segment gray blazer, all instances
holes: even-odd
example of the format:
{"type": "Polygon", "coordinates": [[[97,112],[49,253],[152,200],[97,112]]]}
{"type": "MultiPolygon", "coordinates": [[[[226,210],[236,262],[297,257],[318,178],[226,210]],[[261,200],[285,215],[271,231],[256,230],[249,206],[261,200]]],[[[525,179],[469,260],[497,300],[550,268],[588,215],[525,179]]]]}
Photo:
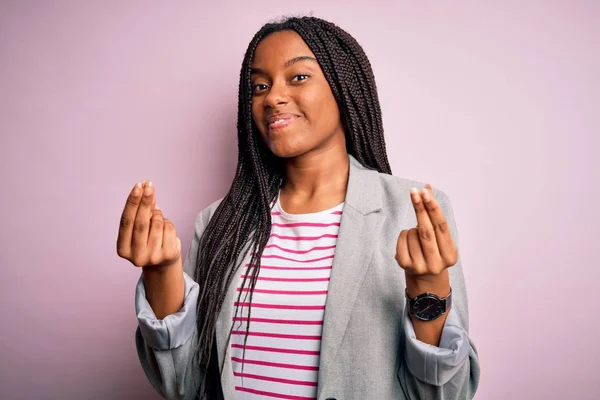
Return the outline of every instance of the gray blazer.
{"type": "MultiPolygon", "coordinates": [[[[411,187],[424,188],[424,183],[379,173],[365,168],[349,154],[350,164],[349,180],[328,291],[323,325],[318,382],[318,399],[358,400],[371,399],[451,400],[473,398],[479,383],[480,367],[476,347],[468,336],[468,314],[467,297],[460,256],[458,261],[450,270],[450,281],[453,291],[453,304],[445,323],[439,348],[418,341],[405,307],[405,276],[395,259],[397,237],[401,230],[415,227],[417,223],[409,192],[411,187]]],[[[166,399],[195,399],[200,379],[199,369],[191,361],[198,332],[196,326],[196,305],[200,286],[192,279],[199,239],[221,199],[199,212],[195,224],[195,235],[184,262],[185,300],[181,310],[158,321],[146,299],[143,278],[139,279],[136,290],[136,309],[139,325],[136,331],[136,344],[141,365],[154,388],[166,399]]],[[[224,400],[234,400],[236,395],[227,337],[233,316],[233,305],[238,281],[233,279],[217,322],[216,332],[219,366],[225,358],[221,379],[224,400]]],[[[449,222],[453,239],[458,247],[457,230],[449,198],[444,192],[434,187],[434,195],[449,222]]],[[[249,261],[249,253],[244,260],[239,260],[238,267],[249,261]]]]}

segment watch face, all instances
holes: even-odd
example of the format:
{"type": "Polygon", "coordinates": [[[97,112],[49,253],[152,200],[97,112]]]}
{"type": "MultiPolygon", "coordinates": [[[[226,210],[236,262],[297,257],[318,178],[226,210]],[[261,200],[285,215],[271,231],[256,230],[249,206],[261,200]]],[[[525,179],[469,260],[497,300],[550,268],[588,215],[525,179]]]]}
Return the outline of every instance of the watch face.
{"type": "Polygon", "coordinates": [[[435,319],[441,315],[443,311],[443,302],[434,297],[428,296],[419,299],[415,301],[413,308],[415,316],[419,319],[429,321],[435,319]]]}

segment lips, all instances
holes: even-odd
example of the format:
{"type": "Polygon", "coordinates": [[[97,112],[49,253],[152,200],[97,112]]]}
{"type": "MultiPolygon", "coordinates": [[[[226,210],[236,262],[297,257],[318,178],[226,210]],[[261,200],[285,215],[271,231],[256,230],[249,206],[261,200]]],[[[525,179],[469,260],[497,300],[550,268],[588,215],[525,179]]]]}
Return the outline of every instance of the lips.
{"type": "Polygon", "coordinates": [[[287,126],[300,117],[294,114],[286,113],[278,114],[269,117],[267,120],[268,127],[271,129],[278,129],[287,126]]]}

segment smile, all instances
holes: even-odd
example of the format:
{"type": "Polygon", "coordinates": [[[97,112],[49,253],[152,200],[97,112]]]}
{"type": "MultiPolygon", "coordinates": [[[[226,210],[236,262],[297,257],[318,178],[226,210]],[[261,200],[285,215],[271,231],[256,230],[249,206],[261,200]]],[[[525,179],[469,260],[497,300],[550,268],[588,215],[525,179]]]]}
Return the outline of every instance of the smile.
{"type": "Polygon", "coordinates": [[[298,116],[295,116],[287,115],[284,117],[278,118],[274,117],[269,120],[273,121],[268,124],[268,128],[271,130],[281,129],[286,127],[290,125],[298,119],[298,116]]]}

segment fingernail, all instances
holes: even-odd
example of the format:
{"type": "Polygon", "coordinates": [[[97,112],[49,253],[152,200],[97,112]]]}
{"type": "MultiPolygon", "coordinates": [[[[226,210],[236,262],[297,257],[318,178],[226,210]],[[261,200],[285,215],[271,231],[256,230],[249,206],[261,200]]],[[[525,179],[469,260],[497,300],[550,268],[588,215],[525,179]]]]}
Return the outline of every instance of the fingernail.
{"type": "Polygon", "coordinates": [[[151,185],[147,185],[144,192],[145,195],[150,195],[151,193],[151,185]]]}
{"type": "Polygon", "coordinates": [[[415,194],[414,200],[413,200],[415,204],[419,203],[420,202],[420,198],[419,194],[418,189],[414,188],[411,188],[411,193],[415,194]]]}
{"type": "Polygon", "coordinates": [[[428,190],[424,188],[422,191],[424,200],[426,201],[430,201],[428,200],[430,199],[428,190]]]}
{"type": "Polygon", "coordinates": [[[155,205],[155,209],[158,210],[160,210],[160,207],[157,205],[155,205]]]}

